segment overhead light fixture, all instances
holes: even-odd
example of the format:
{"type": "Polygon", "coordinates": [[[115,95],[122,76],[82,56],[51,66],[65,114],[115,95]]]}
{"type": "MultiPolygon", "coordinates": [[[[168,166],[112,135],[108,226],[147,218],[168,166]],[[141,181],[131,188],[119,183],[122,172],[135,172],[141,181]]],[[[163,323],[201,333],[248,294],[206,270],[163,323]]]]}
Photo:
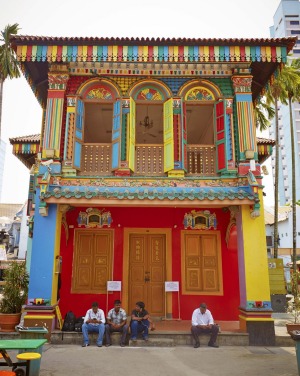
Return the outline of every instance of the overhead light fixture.
{"type": "Polygon", "coordinates": [[[150,119],[148,115],[148,105],[147,108],[147,113],[143,121],[140,121],[139,125],[145,127],[145,129],[149,129],[153,127],[153,120],[150,119]]]}

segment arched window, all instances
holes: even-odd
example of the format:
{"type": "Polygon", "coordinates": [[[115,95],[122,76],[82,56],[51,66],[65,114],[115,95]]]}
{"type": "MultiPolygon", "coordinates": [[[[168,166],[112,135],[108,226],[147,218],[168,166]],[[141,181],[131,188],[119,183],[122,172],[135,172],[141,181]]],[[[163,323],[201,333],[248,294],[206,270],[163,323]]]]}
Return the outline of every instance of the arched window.
{"type": "Polygon", "coordinates": [[[111,143],[113,110],[113,106],[116,96],[115,90],[110,86],[105,83],[99,82],[95,82],[87,87],[82,94],[82,99],[84,103],[84,143],[111,143]]]}

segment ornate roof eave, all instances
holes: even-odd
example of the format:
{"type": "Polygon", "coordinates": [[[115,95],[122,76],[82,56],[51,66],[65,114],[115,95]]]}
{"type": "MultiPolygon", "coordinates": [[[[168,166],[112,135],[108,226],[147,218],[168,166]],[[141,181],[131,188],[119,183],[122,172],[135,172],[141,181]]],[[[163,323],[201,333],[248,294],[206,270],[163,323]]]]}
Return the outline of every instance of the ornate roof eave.
{"type": "Polygon", "coordinates": [[[225,200],[221,201],[219,200],[211,201],[207,199],[201,201],[196,199],[191,201],[187,199],[183,200],[176,199],[172,200],[165,199],[163,200],[156,199],[150,200],[143,200],[135,199],[131,200],[125,199],[121,200],[113,198],[105,199],[100,199],[94,198],[90,199],[84,198],[79,199],[73,198],[68,199],[64,197],[58,198],[53,197],[43,200],[48,204],[60,204],[62,205],[67,204],[73,206],[106,206],[131,207],[175,207],[173,206],[180,207],[225,207],[232,206],[249,205],[253,205],[253,200],[245,199],[241,200],[237,199],[233,200],[225,200]]]}
{"type": "Polygon", "coordinates": [[[26,167],[30,169],[35,162],[37,154],[40,150],[40,134],[34,134],[36,135],[22,136],[9,139],[10,143],[13,147],[13,151],[12,152],[26,167]]]}
{"type": "Polygon", "coordinates": [[[278,42],[283,43],[291,50],[297,38],[292,37],[280,38],[183,38],[156,38],[142,37],[140,38],[126,37],[59,37],[37,36],[15,35],[11,37],[11,45],[22,45],[26,44],[31,45],[37,44],[58,45],[63,45],[67,44],[72,45],[104,45],[108,44],[117,45],[150,45],[148,46],[157,45],[168,45],[173,46],[185,44],[190,46],[201,45],[222,45],[220,46],[231,45],[236,46],[249,44],[250,45],[278,45],[278,42]]]}
{"type": "Polygon", "coordinates": [[[260,164],[264,163],[272,154],[273,149],[274,145],[275,147],[276,141],[272,139],[261,138],[257,137],[257,142],[258,156],[258,160],[260,164]]]}
{"type": "Polygon", "coordinates": [[[11,38],[11,43],[15,51],[25,77],[42,107],[45,108],[48,88],[48,64],[72,63],[101,63],[105,62],[115,64],[122,62],[134,64],[138,62],[164,64],[210,64],[215,63],[222,64],[227,63],[246,64],[250,65],[251,73],[254,77],[252,90],[254,99],[261,94],[280,64],[285,63],[289,52],[293,47],[297,39],[293,37],[285,38],[246,38],[242,39],[234,38],[126,38],[63,37],[24,36],[16,35],[11,38]]]}
{"type": "Polygon", "coordinates": [[[67,204],[74,205],[96,204],[100,205],[135,206],[154,206],[193,206],[201,204],[201,206],[217,206],[221,207],[231,205],[252,204],[256,202],[258,198],[249,185],[238,187],[176,187],[177,186],[169,187],[126,187],[128,186],[109,187],[55,186],[51,185],[46,192],[41,195],[41,200],[47,203],[67,204]]]}

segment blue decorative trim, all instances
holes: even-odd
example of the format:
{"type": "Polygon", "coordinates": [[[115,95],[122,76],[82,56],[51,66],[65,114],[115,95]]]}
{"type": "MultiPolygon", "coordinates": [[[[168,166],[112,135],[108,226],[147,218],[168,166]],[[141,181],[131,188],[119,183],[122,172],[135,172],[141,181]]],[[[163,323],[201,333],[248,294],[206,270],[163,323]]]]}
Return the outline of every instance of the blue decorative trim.
{"type": "Polygon", "coordinates": [[[152,200],[156,199],[161,200],[174,200],[174,199],[191,201],[196,200],[208,200],[212,201],[217,200],[246,200],[255,201],[256,195],[252,193],[250,187],[234,187],[230,188],[216,187],[195,187],[191,188],[183,187],[129,187],[103,187],[91,186],[87,187],[77,186],[59,187],[51,185],[45,194],[44,198],[46,199],[51,197],[60,198],[85,198],[89,199],[94,198],[113,198],[121,200],[131,200],[135,199],[144,200],[152,200]]]}

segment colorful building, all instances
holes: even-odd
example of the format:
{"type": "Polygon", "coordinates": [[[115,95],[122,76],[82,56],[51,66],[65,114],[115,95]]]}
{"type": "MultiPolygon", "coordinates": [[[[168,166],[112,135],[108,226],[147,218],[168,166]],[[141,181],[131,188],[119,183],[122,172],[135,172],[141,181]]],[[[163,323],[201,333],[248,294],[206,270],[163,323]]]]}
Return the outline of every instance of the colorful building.
{"type": "MultiPolygon", "coordinates": [[[[59,296],[59,305],[63,315],[71,309],[80,316],[95,299],[104,309],[121,296],[123,305],[129,312],[137,300],[143,300],[151,314],[158,317],[190,319],[193,310],[203,300],[211,307],[216,320],[239,320],[241,330],[249,333],[250,343],[273,344],[275,339],[270,296],[263,205],[261,160],[270,154],[272,147],[267,142],[257,143],[254,105],[277,73],[295,42],[295,38],[273,39],[190,39],[64,38],[17,36],[11,39],[24,74],[44,111],[39,149],[33,166],[30,195],[32,247],[28,256],[30,267],[30,286],[29,299],[42,298],[55,305],[59,296]],[[165,291],[165,281],[169,283],[175,291],[165,291]],[[117,286],[116,291],[108,290],[108,286],[117,286]]],[[[13,152],[21,158],[26,155],[22,149],[31,147],[30,136],[28,142],[15,139],[13,152]]]]}

